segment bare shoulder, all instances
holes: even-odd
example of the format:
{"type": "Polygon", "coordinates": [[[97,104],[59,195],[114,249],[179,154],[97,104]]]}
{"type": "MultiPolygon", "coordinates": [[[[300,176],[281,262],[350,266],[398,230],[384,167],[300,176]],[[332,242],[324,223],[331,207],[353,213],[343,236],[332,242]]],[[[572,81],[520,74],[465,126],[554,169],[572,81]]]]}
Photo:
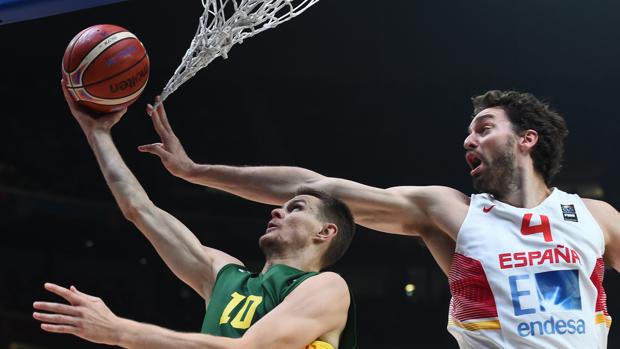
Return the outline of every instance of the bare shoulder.
{"type": "Polygon", "coordinates": [[[243,262],[236,258],[220,250],[206,246],[202,245],[203,250],[210,260],[210,270],[205,271],[205,275],[209,273],[207,277],[208,279],[204,286],[204,290],[205,299],[209,299],[211,291],[216,281],[218,275],[221,269],[225,266],[229,264],[233,264],[237,265],[244,266],[243,262]]]}
{"type": "Polygon", "coordinates": [[[401,195],[406,198],[419,214],[410,217],[424,217],[425,219],[412,220],[406,230],[413,235],[423,235],[427,232],[434,231],[442,231],[455,240],[459,230],[466,217],[470,203],[470,197],[455,189],[443,186],[408,186],[404,187],[393,187],[388,190],[396,191],[401,195]]]}
{"type": "Polygon", "coordinates": [[[300,285],[300,287],[303,285],[314,290],[325,290],[331,292],[340,293],[344,293],[348,294],[349,290],[346,281],[338,274],[334,272],[322,272],[309,278],[300,285]]]}
{"type": "Polygon", "coordinates": [[[326,303],[332,306],[336,303],[339,303],[348,308],[350,299],[348,286],[346,282],[339,274],[332,272],[322,272],[309,278],[301,283],[287,298],[302,298],[307,301],[315,300],[322,304],[326,303]]]}
{"type": "Polygon", "coordinates": [[[205,253],[211,257],[213,267],[218,271],[224,266],[228,264],[235,264],[243,266],[245,264],[238,259],[220,250],[210,247],[202,245],[202,247],[205,253]]]}
{"type": "Polygon", "coordinates": [[[582,198],[582,200],[589,210],[605,211],[606,210],[610,212],[613,211],[617,212],[613,206],[606,202],[601,200],[585,198],[582,198]]]}
{"type": "Polygon", "coordinates": [[[332,285],[335,287],[342,288],[348,291],[348,287],[346,282],[338,273],[332,272],[326,271],[328,272],[322,272],[315,276],[315,280],[317,280],[317,282],[320,282],[325,284],[332,285]]]}
{"type": "Polygon", "coordinates": [[[606,202],[601,200],[589,199],[583,198],[582,200],[588,209],[595,219],[604,230],[620,225],[620,214],[613,206],[606,202]]]}
{"type": "Polygon", "coordinates": [[[582,200],[595,219],[603,231],[605,239],[605,262],[609,265],[613,267],[616,271],[620,271],[620,213],[611,205],[606,202],[600,200],[586,199],[582,200]]]}

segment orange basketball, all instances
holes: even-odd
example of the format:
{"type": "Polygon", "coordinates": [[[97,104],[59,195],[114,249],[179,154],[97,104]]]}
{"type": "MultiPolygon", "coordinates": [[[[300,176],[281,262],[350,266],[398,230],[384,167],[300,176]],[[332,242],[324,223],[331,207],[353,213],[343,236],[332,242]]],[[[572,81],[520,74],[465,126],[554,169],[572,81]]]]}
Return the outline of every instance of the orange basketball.
{"type": "Polygon", "coordinates": [[[80,32],[71,40],[64,54],[62,66],[62,71],[64,82],[74,99],[86,107],[93,110],[106,113],[120,110],[135,102],[145,88],[149,75],[149,58],[143,45],[134,34],[119,26],[105,24],[92,26],[80,32]]]}

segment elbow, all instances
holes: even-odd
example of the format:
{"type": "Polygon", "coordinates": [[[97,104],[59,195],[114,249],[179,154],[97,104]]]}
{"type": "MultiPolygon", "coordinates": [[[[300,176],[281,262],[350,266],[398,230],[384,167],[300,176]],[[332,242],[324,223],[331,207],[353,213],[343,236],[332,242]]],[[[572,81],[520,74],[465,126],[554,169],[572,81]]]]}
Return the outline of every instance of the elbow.
{"type": "Polygon", "coordinates": [[[308,188],[321,191],[327,191],[331,190],[336,182],[335,178],[328,177],[311,171],[305,170],[308,172],[301,172],[304,169],[300,169],[300,172],[303,174],[303,180],[299,183],[298,188],[308,188]]]}
{"type": "Polygon", "coordinates": [[[141,221],[147,215],[151,213],[154,206],[150,201],[146,202],[130,202],[125,204],[121,206],[121,210],[125,218],[135,224],[141,221]]]}

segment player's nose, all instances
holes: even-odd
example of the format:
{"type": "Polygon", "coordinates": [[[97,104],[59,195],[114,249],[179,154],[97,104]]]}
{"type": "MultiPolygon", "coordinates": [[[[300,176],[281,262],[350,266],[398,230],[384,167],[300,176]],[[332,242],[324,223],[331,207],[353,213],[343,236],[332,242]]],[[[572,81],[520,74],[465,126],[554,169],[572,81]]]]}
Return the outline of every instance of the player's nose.
{"type": "Polygon", "coordinates": [[[273,218],[277,218],[280,219],[284,217],[284,210],[281,208],[276,208],[271,211],[271,215],[273,218]]]}
{"type": "Polygon", "coordinates": [[[477,139],[476,138],[474,134],[472,133],[473,134],[469,134],[465,139],[463,145],[465,149],[466,150],[470,150],[475,149],[478,145],[477,139]]]}

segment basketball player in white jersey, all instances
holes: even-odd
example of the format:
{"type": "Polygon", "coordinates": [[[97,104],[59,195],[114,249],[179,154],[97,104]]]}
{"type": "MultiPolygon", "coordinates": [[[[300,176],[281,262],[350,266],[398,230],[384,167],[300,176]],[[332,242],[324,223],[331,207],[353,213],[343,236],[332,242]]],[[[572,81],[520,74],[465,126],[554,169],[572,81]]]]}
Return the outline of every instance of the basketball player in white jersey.
{"type": "Polygon", "coordinates": [[[602,284],[605,263],[620,272],[620,213],[604,201],[585,199],[550,186],[551,179],[559,171],[563,150],[563,141],[568,132],[563,118],[530,94],[508,91],[490,91],[473,99],[474,112],[464,144],[466,161],[470,165],[474,186],[481,193],[469,196],[451,188],[439,186],[404,186],[381,189],[343,179],[326,177],[306,169],[291,167],[236,167],[217,165],[198,165],[191,161],[170,127],[163,106],[147,109],[162,142],[139,147],[141,151],[156,154],[171,173],[191,182],[224,190],[248,199],[269,204],[280,204],[293,196],[298,187],[307,186],[330,193],[343,200],[351,207],[357,223],[382,232],[419,236],[424,240],[439,265],[448,276],[452,295],[447,326],[462,348],[606,348],[611,319],[606,309],[606,296],[602,284]]]}

